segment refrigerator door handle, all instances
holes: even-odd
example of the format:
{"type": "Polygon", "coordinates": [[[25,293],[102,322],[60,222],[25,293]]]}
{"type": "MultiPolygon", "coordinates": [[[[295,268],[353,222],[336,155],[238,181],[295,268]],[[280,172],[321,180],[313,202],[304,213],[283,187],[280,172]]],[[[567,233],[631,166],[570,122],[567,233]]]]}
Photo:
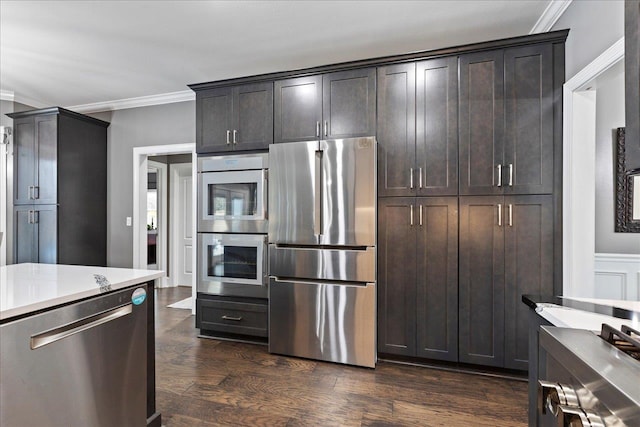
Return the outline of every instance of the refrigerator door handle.
{"type": "Polygon", "coordinates": [[[315,182],[314,184],[316,193],[314,199],[314,235],[319,236],[322,234],[322,200],[323,196],[322,187],[322,160],[323,152],[319,150],[315,152],[315,168],[314,173],[315,177],[315,182]]]}
{"type": "Polygon", "coordinates": [[[347,281],[325,280],[313,280],[294,278],[288,279],[282,278],[275,276],[271,276],[272,280],[277,283],[292,283],[308,285],[331,285],[348,287],[357,288],[365,288],[369,286],[375,286],[375,282],[357,282],[347,281]]]}

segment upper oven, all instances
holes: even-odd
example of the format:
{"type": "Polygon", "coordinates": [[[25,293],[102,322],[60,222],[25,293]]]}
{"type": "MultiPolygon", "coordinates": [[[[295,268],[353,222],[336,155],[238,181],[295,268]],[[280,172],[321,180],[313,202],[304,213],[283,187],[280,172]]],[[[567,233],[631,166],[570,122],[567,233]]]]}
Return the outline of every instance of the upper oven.
{"type": "Polygon", "coordinates": [[[255,154],[207,157],[198,157],[198,232],[237,233],[268,233],[267,206],[268,153],[263,153],[255,154]]]}

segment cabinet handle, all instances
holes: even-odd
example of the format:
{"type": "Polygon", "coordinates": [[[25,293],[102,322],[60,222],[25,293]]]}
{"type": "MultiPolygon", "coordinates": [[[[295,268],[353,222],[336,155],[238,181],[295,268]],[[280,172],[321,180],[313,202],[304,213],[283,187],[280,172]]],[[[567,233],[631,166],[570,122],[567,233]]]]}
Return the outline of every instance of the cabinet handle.
{"type": "Polygon", "coordinates": [[[222,317],[223,320],[240,321],[242,320],[242,317],[235,317],[224,315],[222,317]]]}
{"type": "Polygon", "coordinates": [[[514,205],[510,204],[508,206],[508,225],[512,227],[513,225],[513,206],[514,205]]]}
{"type": "Polygon", "coordinates": [[[230,145],[231,141],[230,140],[230,132],[231,134],[230,130],[227,130],[226,133],[226,144],[229,145],[230,145]]]}
{"type": "Polygon", "coordinates": [[[31,200],[33,200],[34,196],[33,198],[33,188],[35,187],[31,186],[28,186],[28,198],[31,200]]]}
{"type": "Polygon", "coordinates": [[[498,222],[498,226],[502,226],[502,204],[498,204],[497,206],[498,222]]]}
{"type": "Polygon", "coordinates": [[[500,164],[498,164],[497,167],[498,172],[497,187],[501,187],[502,185],[502,165],[500,164]]]}
{"type": "Polygon", "coordinates": [[[410,189],[413,189],[414,187],[414,183],[413,178],[414,172],[413,168],[410,168],[410,189]]]}
{"type": "Polygon", "coordinates": [[[328,136],[328,122],[326,119],[324,122],[324,135],[325,137],[328,136]]]}
{"type": "Polygon", "coordinates": [[[423,187],[423,171],[421,166],[419,169],[419,188],[422,189],[423,187]]]}
{"type": "Polygon", "coordinates": [[[33,224],[33,212],[34,211],[30,210],[28,212],[28,222],[29,224],[33,224]]]}
{"type": "Polygon", "coordinates": [[[34,196],[32,197],[35,199],[39,199],[39,186],[34,186],[33,189],[34,196]]]}
{"type": "Polygon", "coordinates": [[[413,226],[414,224],[414,212],[413,205],[410,205],[410,226],[413,226]]]}
{"type": "Polygon", "coordinates": [[[34,209],[33,214],[33,223],[35,224],[39,223],[39,211],[35,211],[34,209]]]}
{"type": "Polygon", "coordinates": [[[509,167],[509,179],[508,184],[511,188],[513,185],[513,165],[511,162],[508,167],[509,167]]]}
{"type": "Polygon", "coordinates": [[[423,226],[423,206],[421,205],[419,205],[419,225],[422,226],[423,226]]]}
{"type": "Polygon", "coordinates": [[[320,138],[320,121],[317,121],[316,124],[316,137],[320,138]]]}
{"type": "Polygon", "coordinates": [[[233,132],[233,143],[234,145],[238,143],[237,138],[238,131],[234,129],[233,132]]]}

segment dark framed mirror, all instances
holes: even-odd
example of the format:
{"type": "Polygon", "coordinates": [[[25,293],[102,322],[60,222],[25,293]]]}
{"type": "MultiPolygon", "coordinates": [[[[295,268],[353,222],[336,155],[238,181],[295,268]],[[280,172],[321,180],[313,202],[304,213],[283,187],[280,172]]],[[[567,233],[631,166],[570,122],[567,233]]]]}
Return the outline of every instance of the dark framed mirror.
{"type": "Polygon", "coordinates": [[[634,169],[628,169],[626,163],[625,128],[618,128],[616,133],[617,137],[616,152],[616,209],[615,232],[625,232],[640,233],[640,168],[634,169]]]}

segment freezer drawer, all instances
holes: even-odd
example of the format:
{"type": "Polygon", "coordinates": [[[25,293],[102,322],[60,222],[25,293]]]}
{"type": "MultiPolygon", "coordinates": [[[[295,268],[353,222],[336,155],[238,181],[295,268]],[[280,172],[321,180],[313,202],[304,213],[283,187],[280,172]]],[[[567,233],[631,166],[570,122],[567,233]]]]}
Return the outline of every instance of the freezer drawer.
{"type": "Polygon", "coordinates": [[[374,368],[376,362],[375,283],[360,284],[297,281],[282,281],[272,277],[270,281],[269,330],[269,352],[374,368]]]}
{"type": "Polygon", "coordinates": [[[198,298],[196,310],[197,312],[197,327],[203,330],[214,331],[262,337],[267,337],[267,304],[263,304],[218,300],[198,298]]]}
{"type": "Polygon", "coordinates": [[[0,374],[0,426],[5,427],[44,426],[127,426],[136,427],[146,425],[147,383],[147,300],[138,305],[132,304],[133,287],[1,325],[0,327],[0,352],[2,363],[0,374]]]}

